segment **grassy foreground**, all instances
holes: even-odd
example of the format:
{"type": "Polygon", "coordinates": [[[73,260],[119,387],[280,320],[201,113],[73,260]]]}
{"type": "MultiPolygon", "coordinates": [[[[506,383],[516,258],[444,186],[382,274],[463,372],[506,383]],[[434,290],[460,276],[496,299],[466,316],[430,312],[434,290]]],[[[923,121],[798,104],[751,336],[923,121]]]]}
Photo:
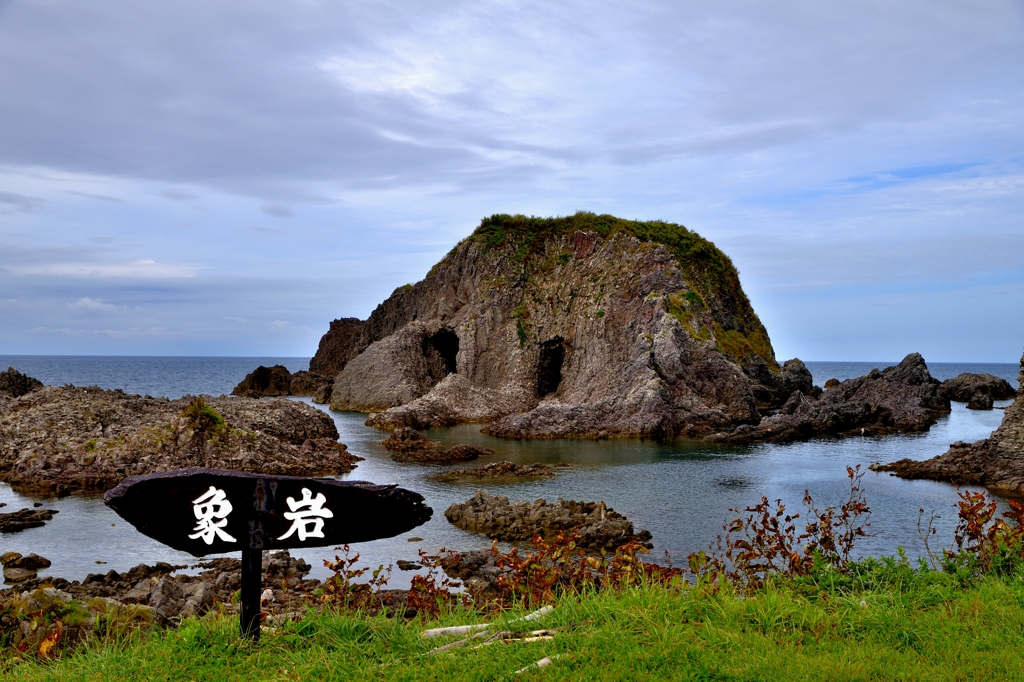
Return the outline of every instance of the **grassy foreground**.
{"type": "MultiPolygon", "coordinates": [[[[551,640],[528,643],[497,643],[477,649],[465,647],[431,655],[427,651],[456,638],[426,640],[419,635],[426,627],[485,622],[485,618],[468,610],[456,610],[433,622],[409,621],[351,613],[322,613],[267,631],[257,646],[239,640],[236,620],[215,615],[185,621],[179,628],[134,635],[116,642],[94,641],[57,661],[0,657],[0,675],[10,680],[211,679],[311,680],[356,679],[406,680],[493,679],[651,680],[678,679],[791,680],[869,680],[880,679],[951,680],[1024,679],[1024,579],[988,577],[964,587],[952,575],[908,569],[888,572],[886,581],[849,590],[790,582],[764,587],[743,598],[729,589],[643,587],[562,597],[553,612],[538,622],[512,625],[509,630],[560,628],[551,640]],[[543,658],[559,656],[551,665],[516,676],[512,673],[543,658]]],[[[522,613],[509,613],[495,620],[509,620],[522,613]]]]}

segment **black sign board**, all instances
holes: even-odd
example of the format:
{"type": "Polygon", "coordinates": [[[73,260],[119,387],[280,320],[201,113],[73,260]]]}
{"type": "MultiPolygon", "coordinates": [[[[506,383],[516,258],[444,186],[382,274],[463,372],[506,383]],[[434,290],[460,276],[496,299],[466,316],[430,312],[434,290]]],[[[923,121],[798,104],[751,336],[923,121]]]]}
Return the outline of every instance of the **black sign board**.
{"type": "Polygon", "coordinates": [[[425,523],[433,514],[420,494],[390,485],[376,485],[368,482],[267,475],[201,468],[195,468],[130,477],[106,493],[104,502],[142,533],[173,548],[198,556],[242,550],[242,632],[258,639],[262,551],[345,544],[395,536],[425,523]]]}

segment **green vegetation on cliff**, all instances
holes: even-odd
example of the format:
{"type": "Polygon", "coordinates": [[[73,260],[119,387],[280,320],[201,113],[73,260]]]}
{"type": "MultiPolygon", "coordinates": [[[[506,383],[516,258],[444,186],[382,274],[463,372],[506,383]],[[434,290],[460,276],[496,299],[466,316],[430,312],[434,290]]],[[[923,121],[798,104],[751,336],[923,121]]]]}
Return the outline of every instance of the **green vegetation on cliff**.
{"type": "MultiPolygon", "coordinates": [[[[549,239],[581,230],[594,232],[605,239],[623,231],[641,241],[662,244],[677,260],[691,292],[664,292],[680,300],[670,300],[670,310],[696,338],[706,340],[713,332],[722,352],[739,362],[752,355],[759,356],[772,369],[778,368],[768,335],[741,286],[738,273],[730,258],[708,240],[681,225],[660,221],[636,221],[581,211],[571,216],[551,218],[530,217],[522,215],[495,214],[484,219],[470,238],[484,243],[489,249],[505,248],[512,252],[516,260],[524,263],[541,252],[549,239]],[[710,324],[702,330],[697,317],[706,310],[711,316],[710,324]]],[[[560,254],[557,260],[562,263],[568,262],[569,254],[560,254]]]]}

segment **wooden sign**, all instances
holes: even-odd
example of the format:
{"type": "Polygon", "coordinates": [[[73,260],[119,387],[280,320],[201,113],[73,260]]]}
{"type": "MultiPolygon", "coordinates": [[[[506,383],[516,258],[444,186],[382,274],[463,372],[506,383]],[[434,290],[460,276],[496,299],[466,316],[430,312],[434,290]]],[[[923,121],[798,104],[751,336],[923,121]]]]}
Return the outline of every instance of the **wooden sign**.
{"type": "Polygon", "coordinates": [[[433,514],[420,494],[390,485],[376,485],[369,482],[267,475],[201,468],[195,468],[129,477],[105,494],[105,503],[142,533],[170,547],[198,556],[242,550],[242,632],[257,639],[259,632],[259,602],[263,550],[305,548],[367,541],[396,536],[426,522],[433,514]]]}

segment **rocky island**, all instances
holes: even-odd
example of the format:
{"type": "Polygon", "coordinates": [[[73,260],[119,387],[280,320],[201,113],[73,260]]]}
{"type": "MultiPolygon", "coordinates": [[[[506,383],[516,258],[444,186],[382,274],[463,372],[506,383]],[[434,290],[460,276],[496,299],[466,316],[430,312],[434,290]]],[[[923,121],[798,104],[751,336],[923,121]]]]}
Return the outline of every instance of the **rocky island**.
{"type": "Polygon", "coordinates": [[[332,419],[322,411],[301,403],[280,399],[256,399],[240,397],[186,397],[176,400],[135,395],[96,387],[40,386],[21,395],[0,401],[0,479],[18,489],[60,494],[78,491],[100,491],[114,486],[127,476],[192,467],[206,467],[292,475],[324,475],[351,472],[357,460],[338,440],[338,433],[332,419]]]}
{"type": "Polygon", "coordinates": [[[386,430],[428,428],[476,421],[491,435],[507,438],[699,437],[722,443],[781,442],[843,434],[872,434],[925,430],[950,409],[949,398],[970,391],[977,408],[1006,388],[986,379],[966,378],[941,384],[930,376],[924,358],[913,352],[897,365],[843,382],[831,381],[827,392],[813,385],[810,372],[798,358],[778,364],[767,332],[747,299],[732,261],[712,243],[678,224],[634,221],[583,212],[568,217],[547,219],[506,215],[492,215],[437,263],[421,282],[400,287],[364,321],[348,317],[333,321],[306,373],[291,375],[284,367],[260,368],[235,389],[240,394],[307,391],[334,409],[368,412],[367,424],[386,430]],[[309,389],[311,376],[334,378],[309,389]]]}
{"type": "Polygon", "coordinates": [[[872,465],[873,470],[888,471],[897,476],[910,479],[929,479],[961,484],[983,485],[995,492],[1012,496],[1024,496],[1024,387],[1024,356],[1021,357],[1020,376],[1014,401],[1006,410],[1001,424],[989,438],[972,443],[958,442],[952,444],[946,453],[924,461],[905,459],[882,465],[872,465]]]}

